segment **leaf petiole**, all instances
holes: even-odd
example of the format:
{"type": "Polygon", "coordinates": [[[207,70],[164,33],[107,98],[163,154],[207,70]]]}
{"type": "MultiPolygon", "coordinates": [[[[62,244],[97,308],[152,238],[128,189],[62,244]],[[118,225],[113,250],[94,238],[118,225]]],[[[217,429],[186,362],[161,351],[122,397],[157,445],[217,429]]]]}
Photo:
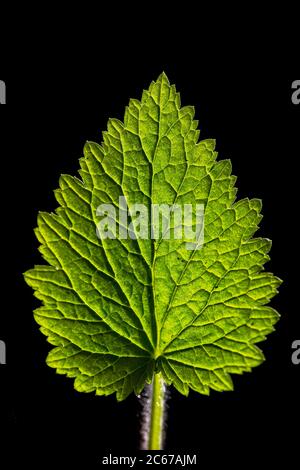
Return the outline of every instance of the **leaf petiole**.
{"type": "Polygon", "coordinates": [[[161,450],[163,446],[164,419],[165,397],[165,385],[163,380],[161,374],[155,374],[151,385],[150,412],[149,434],[148,443],[148,450],[161,450]]]}

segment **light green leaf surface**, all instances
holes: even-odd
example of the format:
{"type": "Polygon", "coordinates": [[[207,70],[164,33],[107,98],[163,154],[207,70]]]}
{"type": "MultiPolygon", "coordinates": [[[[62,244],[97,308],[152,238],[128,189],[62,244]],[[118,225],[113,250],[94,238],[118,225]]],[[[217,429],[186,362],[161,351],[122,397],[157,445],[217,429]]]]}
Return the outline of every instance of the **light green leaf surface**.
{"type": "Polygon", "coordinates": [[[54,348],[49,354],[46,362],[59,373],[74,378],[76,390],[104,395],[115,393],[120,401],[132,392],[140,393],[146,382],[151,382],[154,371],[160,371],[165,381],[186,395],[190,388],[206,395],[212,389],[219,391],[233,390],[230,374],[248,372],[264,360],[264,356],[255,344],[265,339],[278,319],[276,311],[266,305],[277,292],[281,280],[262,270],[272,243],[266,238],[252,238],[260,222],[261,201],[256,199],[236,201],[235,177],[231,175],[230,160],[216,161],[215,142],[211,140],[200,141],[193,107],[181,107],[179,95],[163,73],[143,94],[141,101],[131,100],[125,112],[124,123],[114,119],[109,120],[102,144],[87,143],[80,164],[80,179],[66,175],[61,176],[59,189],[55,192],[59,207],[55,213],[39,213],[36,233],[46,265],[37,266],[25,274],[26,282],[34,288],[36,297],[44,304],[35,311],[35,319],[54,348]],[[119,204],[119,196],[124,196],[129,207],[134,203],[151,204],[205,204],[204,246],[201,250],[188,251],[184,240],[99,239],[96,234],[97,208],[101,203],[119,204]]]}

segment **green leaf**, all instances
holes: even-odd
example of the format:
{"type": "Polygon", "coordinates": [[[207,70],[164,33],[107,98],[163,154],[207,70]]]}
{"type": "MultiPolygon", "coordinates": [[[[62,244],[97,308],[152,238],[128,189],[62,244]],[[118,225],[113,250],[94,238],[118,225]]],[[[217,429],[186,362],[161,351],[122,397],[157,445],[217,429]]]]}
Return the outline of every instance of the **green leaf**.
{"type": "Polygon", "coordinates": [[[59,206],[55,213],[39,213],[36,233],[43,257],[48,264],[36,267],[25,274],[26,282],[34,288],[36,297],[44,304],[35,311],[35,319],[54,348],[49,354],[46,362],[59,373],[75,379],[75,389],[84,392],[96,391],[100,396],[116,392],[119,401],[132,392],[140,393],[146,382],[150,383],[155,372],[161,372],[164,380],[186,396],[190,388],[205,395],[212,389],[220,391],[233,389],[230,373],[240,374],[260,364],[265,358],[255,344],[265,339],[279,318],[277,312],[266,305],[277,292],[281,280],[262,270],[272,243],[266,238],[252,238],[261,219],[261,203],[258,199],[236,201],[235,177],[231,175],[230,160],[216,161],[215,142],[211,140],[200,140],[192,106],[181,107],[179,95],[163,73],[143,94],[141,101],[131,100],[125,112],[124,124],[116,119],[109,120],[102,144],[87,142],[80,164],[80,179],[66,175],[61,175],[59,188],[55,193],[59,206]],[[201,249],[187,250],[185,239],[109,239],[99,238],[95,230],[99,220],[96,211],[100,204],[112,204],[118,212],[120,195],[124,197],[129,208],[136,203],[142,204],[150,210],[152,204],[204,205],[204,243],[201,249]]]}

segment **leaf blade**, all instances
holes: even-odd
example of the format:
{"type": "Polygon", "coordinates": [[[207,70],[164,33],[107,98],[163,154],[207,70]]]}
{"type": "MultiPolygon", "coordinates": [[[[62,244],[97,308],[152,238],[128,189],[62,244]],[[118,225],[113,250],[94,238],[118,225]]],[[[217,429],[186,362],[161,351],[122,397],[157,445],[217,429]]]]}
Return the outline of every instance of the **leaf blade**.
{"type": "MultiPolygon", "coordinates": [[[[266,306],[276,293],[281,281],[262,269],[268,260],[271,243],[268,239],[253,237],[261,220],[261,201],[257,199],[236,201],[236,179],[231,173],[230,160],[217,161],[214,139],[200,141],[193,106],[181,107],[180,96],[163,73],[143,94],[141,101],[131,99],[125,112],[124,121],[110,119],[101,145],[91,142],[86,143],[79,173],[82,179],[63,174],[55,194],[59,206],[55,213],[39,213],[36,233],[42,255],[49,265],[37,266],[25,274],[25,279],[43,305],[35,311],[35,319],[54,348],[50,351],[47,362],[59,372],[75,379],[76,390],[106,395],[116,392],[117,399],[122,400],[131,392],[139,393],[146,382],[150,382],[154,371],[161,372],[165,381],[187,396],[189,388],[207,395],[211,389],[219,391],[232,390],[233,386],[230,374],[248,372],[264,360],[263,354],[255,344],[265,339],[273,330],[279,316],[275,310],[266,306]],[[130,208],[137,204],[145,206],[148,215],[152,214],[153,204],[164,204],[169,207],[204,204],[204,245],[200,249],[186,250],[187,239],[139,238],[132,217],[129,213],[133,238],[98,238],[96,228],[98,223],[97,210],[101,204],[110,204],[114,209],[112,217],[118,227],[122,227],[123,202],[130,208]]],[[[148,236],[154,227],[149,221],[148,236]]]]}

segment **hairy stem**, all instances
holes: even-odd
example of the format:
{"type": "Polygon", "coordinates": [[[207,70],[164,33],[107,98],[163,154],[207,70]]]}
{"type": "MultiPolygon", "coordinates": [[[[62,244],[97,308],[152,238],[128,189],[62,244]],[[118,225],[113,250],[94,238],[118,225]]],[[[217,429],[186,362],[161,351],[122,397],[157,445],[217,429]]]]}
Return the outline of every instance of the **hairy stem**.
{"type": "Polygon", "coordinates": [[[151,387],[150,406],[150,419],[149,423],[148,444],[148,450],[161,450],[163,446],[163,436],[165,397],[165,386],[162,378],[160,374],[155,374],[153,380],[151,387]]]}

